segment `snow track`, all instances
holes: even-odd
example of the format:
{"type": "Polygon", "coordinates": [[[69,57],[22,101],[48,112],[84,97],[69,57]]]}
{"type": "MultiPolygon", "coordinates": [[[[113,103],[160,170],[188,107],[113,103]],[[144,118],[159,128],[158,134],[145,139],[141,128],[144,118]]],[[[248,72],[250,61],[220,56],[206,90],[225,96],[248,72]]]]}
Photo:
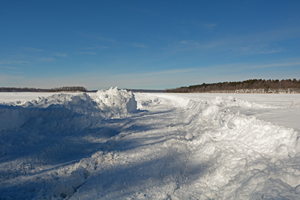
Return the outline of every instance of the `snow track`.
{"type": "Polygon", "coordinates": [[[234,108],[272,108],[277,109],[281,107],[253,103],[226,96],[208,100],[194,99],[165,94],[139,94],[133,95],[122,90],[112,89],[100,91],[95,95],[70,95],[60,94],[21,104],[1,105],[0,110],[0,131],[2,157],[0,157],[0,196],[3,199],[173,199],[300,199],[300,154],[299,133],[293,129],[277,125],[228,110],[234,108]]]}

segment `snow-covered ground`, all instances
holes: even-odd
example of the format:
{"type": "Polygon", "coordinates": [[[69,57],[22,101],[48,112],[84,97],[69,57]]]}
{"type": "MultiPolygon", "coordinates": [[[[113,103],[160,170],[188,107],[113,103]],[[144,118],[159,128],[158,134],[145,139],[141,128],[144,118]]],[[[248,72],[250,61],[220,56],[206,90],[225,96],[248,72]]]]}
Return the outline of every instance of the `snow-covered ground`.
{"type": "Polygon", "coordinates": [[[116,89],[87,94],[83,93],[64,94],[36,93],[0,93],[0,199],[171,199],[300,199],[300,120],[300,94],[168,94],[132,93],[116,89]]]}

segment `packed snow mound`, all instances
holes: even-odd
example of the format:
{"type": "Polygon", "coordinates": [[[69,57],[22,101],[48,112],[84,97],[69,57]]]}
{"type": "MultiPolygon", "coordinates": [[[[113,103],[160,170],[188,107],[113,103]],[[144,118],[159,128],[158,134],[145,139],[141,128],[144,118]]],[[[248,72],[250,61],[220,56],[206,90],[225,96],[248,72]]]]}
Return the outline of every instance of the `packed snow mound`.
{"type": "Polygon", "coordinates": [[[92,100],[89,96],[84,93],[75,96],[67,94],[57,94],[53,95],[48,98],[40,98],[36,100],[26,102],[22,105],[18,106],[12,106],[2,105],[0,108],[0,131],[23,127],[24,129],[29,128],[33,130],[37,130],[41,131],[44,130],[48,132],[55,130],[55,132],[59,132],[59,130],[68,130],[79,129],[83,130],[91,125],[96,121],[95,117],[102,119],[105,115],[97,106],[97,103],[92,100]]]}
{"type": "Polygon", "coordinates": [[[85,93],[80,94],[76,95],[72,94],[56,94],[51,96],[47,98],[42,97],[37,99],[30,102],[27,102],[22,105],[23,107],[32,108],[46,108],[52,106],[61,105],[70,110],[73,110],[79,113],[84,114],[90,114],[97,115],[97,113],[106,113],[109,115],[115,115],[122,116],[123,114],[134,113],[137,109],[137,103],[135,99],[134,94],[125,90],[119,89],[117,87],[107,90],[98,90],[96,94],[90,96],[85,93]]]}
{"type": "Polygon", "coordinates": [[[136,111],[137,109],[137,103],[132,92],[128,92],[125,90],[120,90],[116,88],[112,88],[108,90],[99,90],[96,94],[91,97],[85,93],[77,94],[79,95],[65,94],[55,94],[47,98],[41,97],[36,100],[28,101],[21,105],[1,105],[0,110],[0,131],[10,129],[21,127],[25,125],[38,130],[40,128],[49,130],[54,128],[57,129],[72,129],[77,127],[83,129],[88,127],[102,119],[117,118],[125,116],[136,111]]]}
{"type": "Polygon", "coordinates": [[[73,110],[78,113],[83,114],[89,114],[93,113],[94,114],[98,112],[99,112],[96,102],[93,101],[90,96],[85,93],[78,94],[76,95],[69,94],[65,94],[61,93],[63,94],[55,94],[47,98],[41,97],[40,97],[36,100],[25,102],[22,106],[22,107],[31,108],[47,108],[51,105],[51,108],[59,107],[63,107],[70,110],[73,110]]]}
{"type": "Polygon", "coordinates": [[[108,90],[98,90],[96,94],[92,96],[97,104],[100,110],[104,111],[105,112],[110,112],[112,115],[119,116],[123,114],[134,113],[137,109],[137,103],[135,99],[134,94],[125,90],[121,90],[116,87],[115,88],[111,88],[108,90]]]}

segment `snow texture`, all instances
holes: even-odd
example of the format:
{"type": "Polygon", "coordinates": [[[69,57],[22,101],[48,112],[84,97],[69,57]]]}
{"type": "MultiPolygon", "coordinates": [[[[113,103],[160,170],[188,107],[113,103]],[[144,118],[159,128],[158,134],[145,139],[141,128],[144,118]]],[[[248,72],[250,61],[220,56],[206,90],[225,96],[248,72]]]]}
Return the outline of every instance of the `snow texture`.
{"type": "Polygon", "coordinates": [[[300,112],[299,95],[294,94],[278,96],[272,95],[263,95],[195,94],[136,94],[115,88],[101,90],[93,94],[56,94],[25,102],[16,98],[4,97],[5,101],[0,107],[0,199],[171,199],[300,199],[300,142],[298,129],[299,115],[291,115],[300,112]],[[286,124],[291,126],[278,125],[277,121],[286,124]],[[287,119],[294,122],[288,123],[281,119],[287,119]]]}

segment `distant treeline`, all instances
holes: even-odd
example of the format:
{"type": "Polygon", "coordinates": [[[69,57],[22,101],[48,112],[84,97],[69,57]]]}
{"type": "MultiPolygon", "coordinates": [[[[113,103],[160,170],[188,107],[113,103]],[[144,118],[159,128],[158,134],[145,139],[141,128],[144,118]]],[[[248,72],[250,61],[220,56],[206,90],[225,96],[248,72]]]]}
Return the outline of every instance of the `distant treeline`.
{"type": "Polygon", "coordinates": [[[163,90],[158,90],[144,89],[127,89],[125,90],[137,93],[162,93],[165,91],[163,90]]]}
{"type": "Polygon", "coordinates": [[[163,92],[176,93],[200,93],[223,92],[230,92],[247,93],[247,92],[251,93],[257,91],[257,93],[300,93],[300,79],[298,80],[294,78],[293,80],[289,79],[276,80],[272,79],[267,80],[257,79],[253,79],[237,82],[224,82],[208,84],[204,83],[200,85],[192,85],[188,87],[183,87],[172,89],[167,89],[163,92]]]}
{"type": "Polygon", "coordinates": [[[64,86],[66,87],[61,87],[49,89],[31,88],[26,88],[28,87],[23,88],[11,87],[0,87],[0,92],[87,92],[87,89],[85,87],[79,86],[74,86],[68,87],[70,86],[64,86]]]}

